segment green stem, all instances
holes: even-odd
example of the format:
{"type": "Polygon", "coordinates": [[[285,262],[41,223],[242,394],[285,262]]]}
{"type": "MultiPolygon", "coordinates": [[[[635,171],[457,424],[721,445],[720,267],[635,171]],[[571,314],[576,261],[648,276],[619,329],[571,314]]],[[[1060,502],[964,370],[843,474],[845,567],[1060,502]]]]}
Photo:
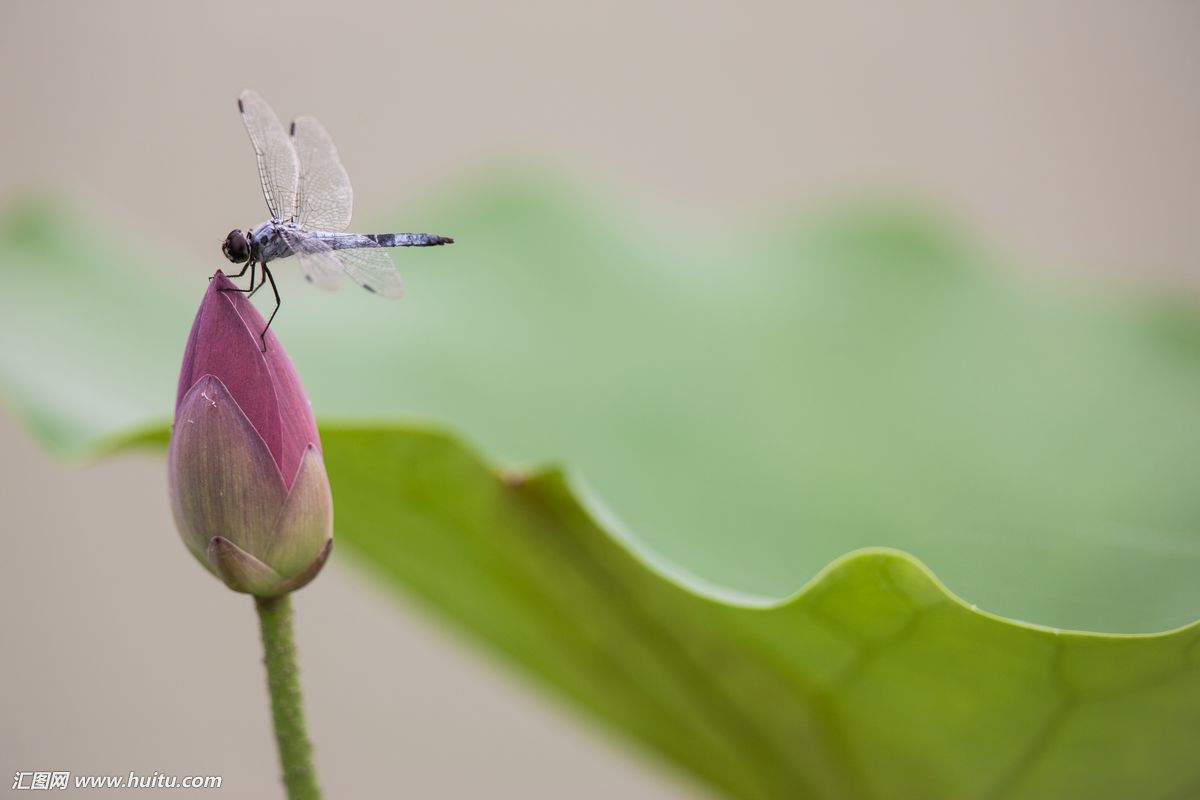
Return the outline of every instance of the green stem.
{"type": "Polygon", "coordinates": [[[264,657],[274,725],[284,782],[289,800],[319,800],[321,794],[317,782],[312,756],[312,748],[307,734],[300,691],[289,594],[276,598],[255,598],[264,650],[264,657]]]}

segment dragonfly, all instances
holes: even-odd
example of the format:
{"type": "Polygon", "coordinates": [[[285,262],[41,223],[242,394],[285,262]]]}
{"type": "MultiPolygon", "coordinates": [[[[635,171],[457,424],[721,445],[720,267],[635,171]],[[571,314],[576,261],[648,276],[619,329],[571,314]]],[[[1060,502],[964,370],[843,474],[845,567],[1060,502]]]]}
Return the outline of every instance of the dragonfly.
{"type": "Polygon", "coordinates": [[[228,260],[243,267],[232,279],[250,272],[249,288],[234,290],[252,294],[269,282],[276,304],[260,338],[266,351],[265,335],[282,302],[268,263],[294,256],[306,280],[320,288],[334,291],[346,276],[371,293],[397,298],[403,295],[403,283],[387,248],[440,246],[454,243],[451,237],[424,233],[361,234],[344,232],[351,221],[353,198],[350,180],[329,134],[313,116],[298,116],[286,130],[270,106],[254,90],[246,90],[238,98],[238,108],[255,153],[262,190],[271,218],[249,230],[233,229],[222,243],[222,251],[228,260]],[[256,266],[261,268],[261,277],[256,285],[256,266]]]}

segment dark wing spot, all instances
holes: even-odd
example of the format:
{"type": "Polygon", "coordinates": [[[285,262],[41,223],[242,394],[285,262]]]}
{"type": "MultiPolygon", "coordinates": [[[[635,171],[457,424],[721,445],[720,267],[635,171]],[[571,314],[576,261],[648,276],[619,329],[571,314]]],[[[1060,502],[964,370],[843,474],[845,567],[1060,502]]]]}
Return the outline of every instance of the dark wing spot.
{"type": "Polygon", "coordinates": [[[313,281],[312,276],[307,274],[303,277],[310,283],[314,282],[313,281]]]}
{"type": "Polygon", "coordinates": [[[290,126],[289,135],[294,137],[296,130],[296,125],[295,121],[292,121],[290,126]]]}
{"type": "Polygon", "coordinates": [[[376,293],[376,290],[371,286],[366,284],[362,284],[363,288],[372,293],[376,293]]]}
{"type": "Polygon", "coordinates": [[[239,98],[238,101],[238,106],[239,112],[244,114],[244,107],[243,102],[241,98],[239,98]]]}

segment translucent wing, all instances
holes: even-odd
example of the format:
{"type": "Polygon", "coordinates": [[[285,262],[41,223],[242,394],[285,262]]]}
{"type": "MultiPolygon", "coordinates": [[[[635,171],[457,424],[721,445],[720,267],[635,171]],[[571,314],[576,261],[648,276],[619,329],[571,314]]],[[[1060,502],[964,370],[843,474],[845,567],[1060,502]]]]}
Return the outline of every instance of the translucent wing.
{"type": "Polygon", "coordinates": [[[333,251],[335,256],[340,260],[346,273],[356,283],[369,291],[388,297],[398,298],[404,295],[404,285],[396,265],[388,251],[365,237],[356,237],[364,239],[370,245],[348,249],[338,249],[333,251]]]}
{"type": "Polygon", "coordinates": [[[324,236],[298,230],[290,230],[282,234],[300,261],[306,278],[323,288],[337,288],[331,276],[344,274],[368,291],[388,297],[401,297],[404,292],[403,282],[393,260],[387,251],[369,237],[359,234],[336,234],[324,236]]]}
{"type": "Polygon", "coordinates": [[[307,280],[322,289],[329,291],[336,290],[341,285],[344,272],[344,267],[328,243],[313,237],[308,237],[298,232],[286,232],[283,236],[293,251],[303,274],[307,280]]]}
{"type": "Polygon", "coordinates": [[[300,269],[308,280],[323,289],[335,289],[340,285],[343,273],[367,291],[387,297],[401,297],[404,293],[404,283],[389,252],[366,236],[359,234],[344,234],[322,237],[300,230],[280,231],[300,264],[300,269]]]}
{"type": "Polygon", "coordinates": [[[352,211],[353,197],[349,178],[339,159],[337,151],[329,135],[317,120],[308,116],[301,116],[293,122],[290,131],[299,166],[296,205],[296,221],[307,227],[332,231],[343,231],[350,223],[352,211]]]}
{"type": "Polygon", "coordinates": [[[255,91],[247,90],[242,93],[238,100],[239,110],[256,154],[260,178],[266,203],[272,216],[285,221],[292,219],[295,214],[298,171],[298,160],[290,137],[273,111],[255,91]]]}

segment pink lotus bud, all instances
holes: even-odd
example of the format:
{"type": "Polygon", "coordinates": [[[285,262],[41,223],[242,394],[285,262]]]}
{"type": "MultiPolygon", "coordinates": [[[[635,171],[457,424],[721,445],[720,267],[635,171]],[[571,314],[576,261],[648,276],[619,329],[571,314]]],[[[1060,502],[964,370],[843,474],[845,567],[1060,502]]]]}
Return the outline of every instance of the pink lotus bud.
{"type": "Polygon", "coordinates": [[[182,363],[168,462],[169,491],[176,525],[190,552],[232,589],[262,597],[277,596],[302,587],[315,577],[327,560],[332,544],[332,500],[311,408],[296,371],[272,331],[267,331],[265,353],[258,338],[266,323],[250,301],[219,271],[210,283],[193,324],[182,363]]]}

